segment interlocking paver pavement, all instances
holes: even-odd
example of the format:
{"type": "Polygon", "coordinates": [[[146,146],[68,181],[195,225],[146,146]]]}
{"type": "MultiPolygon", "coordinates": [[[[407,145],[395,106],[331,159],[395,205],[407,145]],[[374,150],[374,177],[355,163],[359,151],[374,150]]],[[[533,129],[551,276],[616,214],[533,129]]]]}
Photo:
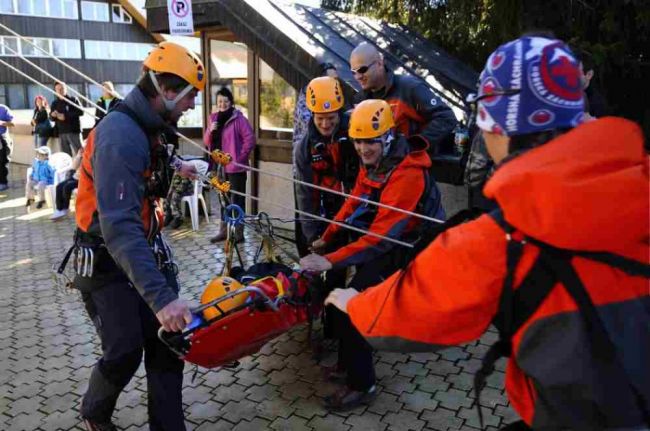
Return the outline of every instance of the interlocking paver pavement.
{"type": "MultiPolygon", "coordinates": [[[[188,429],[197,431],[290,430],[477,430],[478,422],[472,394],[472,377],[489,345],[497,339],[493,330],[475,342],[433,353],[402,354],[385,352],[376,354],[376,367],[380,392],[374,403],[344,414],[330,413],[322,407],[323,397],[338,388],[332,383],[324,382],[306,341],[309,336],[304,325],[268,343],[258,354],[243,360],[237,369],[198,370],[194,379],[195,367],[187,365],[183,394],[188,429]]],[[[0,429],[9,431],[58,430],[82,430],[77,409],[100,348],[94,329],[77,294],[53,289],[50,267],[58,262],[71,243],[73,220],[69,219],[56,223],[49,222],[50,209],[36,210],[27,214],[24,207],[24,167],[11,165],[11,189],[0,194],[0,429]]],[[[216,225],[203,222],[198,232],[193,232],[186,227],[167,233],[179,264],[183,297],[196,300],[206,284],[221,268],[224,254],[206,240],[216,232],[216,225]]],[[[146,379],[141,366],[118,402],[114,420],[121,428],[129,431],[146,430],[146,379]]],[[[489,378],[481,399],[487,430],[516,420],[517,416],[508,405],[503,389],[503,372],[505,361],[500,361],[495,374],[489,378]]],[[[257,237],[247,232],[247,241],[241,248],[248,265],[257,249],[257,237]]],[[[334,354],[330,351],[324,361],[332,363],[334,354]]]]}

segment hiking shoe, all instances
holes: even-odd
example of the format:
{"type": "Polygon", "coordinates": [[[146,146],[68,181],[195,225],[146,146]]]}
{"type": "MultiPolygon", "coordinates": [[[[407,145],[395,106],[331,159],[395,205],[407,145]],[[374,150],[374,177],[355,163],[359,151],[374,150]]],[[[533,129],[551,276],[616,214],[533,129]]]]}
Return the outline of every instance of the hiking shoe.
{"type": "Polygon", "coordinates": [[[369,404],[377,397],[377,390],[375,384],[371,388],[366,391],[356,391],[346,386],[329,396],[325,397],[325,406],[328,410],[340,412],[348,411],[358,407],[364,404],[369,404]]]}
{"type": "Polygon", "coordinates": [[[118,428],[111,422],[101,423],[95,422],[87,418],[83,418],[84,424],[87,431],[118,431],[118,428]]]}
{"type": "Polygon", "coordinates": [[[55,222],[61,220],[65,217],[66,217],[69,211],[68,209],[64,209],[62,210],[55,210],[50,218],[50,220],[54,221],[55,222]]]}
{"type": "Polygon", "coordinates": [[[26,202],[25,207],[28,208],[31,206],[34,201],[33,199],[26,199],[26,202]]]}
{"type": "Polygon", "coordinates": [[[45,201],[38,201],[36,204],[36,208],[38,209],[42,209],[45,204],[45,201]]]}
{"type": "Polygon", "coordinates": [[[324,380],[331,382],[338,383],[345,383],[347,376],[347,374],[345,370],[337,365],[331,366],[321,366],[321,372],[324,380]]]}

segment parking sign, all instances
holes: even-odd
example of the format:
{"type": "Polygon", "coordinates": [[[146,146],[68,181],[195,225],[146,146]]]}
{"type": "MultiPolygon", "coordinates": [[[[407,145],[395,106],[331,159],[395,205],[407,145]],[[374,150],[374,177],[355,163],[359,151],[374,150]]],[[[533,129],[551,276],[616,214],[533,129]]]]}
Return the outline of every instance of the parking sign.
{"type": "Polygon", "coordinates": [[[167,0],[168,7],[169,27],[169,35],[192,35],[194,32],[191,0],[167,0]]]}

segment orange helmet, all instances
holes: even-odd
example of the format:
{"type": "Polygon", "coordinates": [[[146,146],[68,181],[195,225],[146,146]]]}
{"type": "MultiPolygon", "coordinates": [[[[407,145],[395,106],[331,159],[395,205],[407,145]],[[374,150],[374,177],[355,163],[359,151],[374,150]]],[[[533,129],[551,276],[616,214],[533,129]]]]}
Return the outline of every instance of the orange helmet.
{"type": "Polygon", "coordinates": [[[314,113],[329,113],[338,111],[344,106],[344,98],[342,90],[337,79],[330,77],[318,77],[309,82],[306,92],[306,100],[308,109],[314,113]]]}
{"type": "Polygon", "coordinates": [[[205,71],[204,66],[199,56],[186,48],[173,42],[165,41],[157,45],[148,55],[142,64],[155,73],[168,73],[173,74],[182,78],[199,91],[203,91],[205,87],[205,71]]]}
{"type": "MultiPolygon", "coordinates": [[[[211,280],[200,297],[201,304],[206,304],[231,292],[242,288],[243,286],[240,282],[230,277],[220,276],[211,280]]],[[[245,303],[248,297],[249,293],[243,293],[223,301],[218,304],[219,308],[225,312],[233,309],[245,303]]],[[[208,308],[203,311],[204,319],[209,320],[218,317],[221,313],[214,306],[208,308]]]]}
{"type": "Polygon", "coordinates": [[[354,109],[351,115],[349,123],[349,137],[353,139],[371,139],[379,137],[383,135],[395,127],[395,124],[390,106],[386,101],[377,99],[370,99],[359,103],[354,109]]]}

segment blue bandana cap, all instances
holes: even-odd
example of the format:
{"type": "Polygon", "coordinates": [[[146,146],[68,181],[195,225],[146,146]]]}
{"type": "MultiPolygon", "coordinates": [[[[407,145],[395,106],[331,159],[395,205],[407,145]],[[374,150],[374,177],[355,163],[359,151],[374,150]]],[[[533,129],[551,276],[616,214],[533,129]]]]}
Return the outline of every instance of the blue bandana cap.
{"type": "MultiPolygon", "coordinates": [[[[478,94],[473,96],[477,104],[477,126],[483,130],[507,136],[526,134],[562,128],[572,128],[582,123],[584,115],[584,94],[581,82],[580,64],[568,46],[563,41],[539,37],[522,37],[501,46],[491,54],[480,76],[478,94]]],[[[472,101],[472,95],[467,100],[472,101]]]]}

